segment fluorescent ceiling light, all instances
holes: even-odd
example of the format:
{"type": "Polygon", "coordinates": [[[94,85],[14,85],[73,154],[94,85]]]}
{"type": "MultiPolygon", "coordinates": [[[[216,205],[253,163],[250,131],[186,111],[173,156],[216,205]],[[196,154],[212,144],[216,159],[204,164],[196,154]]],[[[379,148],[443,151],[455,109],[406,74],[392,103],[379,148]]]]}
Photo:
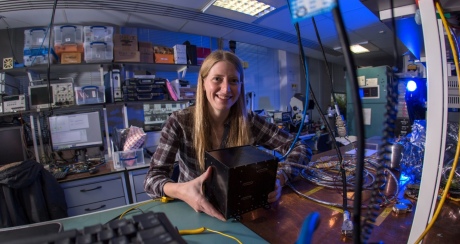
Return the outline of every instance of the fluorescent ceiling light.
{"type": "MultiPolygon", "coordinates": [[[[378,50],[377,48],[373,48],[373,45],[371,45],[366,41],[364,42],[363,42],[356,44],[350,46],[350,50],[354,53],[357,54],[364,53],[372,51],[374,51],[378,50]]],[[[337,51],[341,51],[341,47],[334,47],[336,48],[332,48],[337,51]]]]}
{"type": "Polygon", "coordinates": [[[202,13],[204,13],[210,6],[214,4],[215,1],[216,3],[216,0],[210,0],[201,10],[202,13]]]}
{"type": "Polygon", "coordinates": [[[350,50],[354,53],[356,54],[369,52],[370,51],[366,48],[358,44],[350,46],[350,50]]]}
{"type": "Polygon", "coordinates": [[[275,10],[275,8],[271,6],[261,2],[259,2],[255,0],[217,0],[213,5],[215,6],[224,8],[242,13],[257,17],[260,17],[274,10],[275,10]]]}

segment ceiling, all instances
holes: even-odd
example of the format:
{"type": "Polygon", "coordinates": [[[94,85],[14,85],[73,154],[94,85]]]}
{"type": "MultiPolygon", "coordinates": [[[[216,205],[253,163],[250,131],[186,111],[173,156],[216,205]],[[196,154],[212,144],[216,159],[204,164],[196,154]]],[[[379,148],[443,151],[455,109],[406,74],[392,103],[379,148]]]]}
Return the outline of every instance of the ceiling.
{"type": "MultiPolygon", "coordinates": [[[[53,24],[59,25],[66,24],[78,24],[87,25],[102,24],[120,26],[139,26],[208,36],[263,46],[298,53],[296,32],[288,9],[287,0],[262,0],[276,8],[276,10],[264,16],[257,18],[212,6],[202,14],[201,10],[209,0],[85,0],[58,0],[53,24]]],[[[378,17],[379,6],[369,0],[339,0],[342,15],[348,36],[351,44],[366,42],[375,50],[369,53],[354,55],[356,65],[363,66],[392,65],[394,46],[392,30],[386,24],[381,22],[378,17]]],[[[1,0],[0,5],[0,15],[4,17],[0,24],[0,29],[40,26],[48,26],[51,20],[53,0],[36,0],[32,1],[20,0],[1,0]]],[[[314,17],[318,30],[328,61],[336,63],[343,63],[343,56],[341,52],[333,49],[340,46],[332,14],[328,12],[314,17]]],[[[311,19],[307,19],[298,23],[306,56],[322,59],[321,48],[317,40],[313,23],[311,19]]],[[[404,53],[408,49],[398,40],[398,53],[404,53]]]]}

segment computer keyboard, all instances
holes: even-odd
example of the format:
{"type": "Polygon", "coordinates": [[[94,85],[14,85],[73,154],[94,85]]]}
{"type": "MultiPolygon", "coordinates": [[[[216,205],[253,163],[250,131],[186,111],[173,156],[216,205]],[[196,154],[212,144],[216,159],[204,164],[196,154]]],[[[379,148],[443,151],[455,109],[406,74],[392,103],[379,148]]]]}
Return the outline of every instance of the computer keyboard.
{"type": "Polygon", "coordinates": [[[135,216],[131,219],[118,219],[111,221],[106,224],[98,224],[85,227],[81,229],[74,229],[68,230],[58,233],[43,235],[27,236],[27,231],[23,231],[26,238],[13,241],[12,243],[94,243],[147,243],[170,244],[179,244],[186,243],[177,230],[170,222],[166,215],[160,212],[154,212],[151,211],[135,216]]]}
{"type": "Polygon", "coordinates": [[[52,175],[54,176],[56,180],[64,179],[66,177],[67,173],[67,171],[59,171],[57,172],[56,172],[52,175]]]}

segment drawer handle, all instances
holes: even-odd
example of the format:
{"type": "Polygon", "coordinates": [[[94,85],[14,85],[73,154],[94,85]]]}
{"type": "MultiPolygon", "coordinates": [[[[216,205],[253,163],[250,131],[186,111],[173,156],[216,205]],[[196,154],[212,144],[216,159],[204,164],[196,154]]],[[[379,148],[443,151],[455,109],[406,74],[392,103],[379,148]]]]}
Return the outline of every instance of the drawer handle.
{"type": "Polygon", "coordinates": [[[93,211],[104,208],[107,206],[105,205],[101,205],[100,207],[92,209],[90,208],[86,208],[85,211],[93,211]]]}
{"type": "Polygon", "coordinates": [[[87,189],[89,190],[85,189],[79,190],[82,192],[86,192],[96,190],[102,188],[101,186],[98,186],[92,189],[87,189]]]}

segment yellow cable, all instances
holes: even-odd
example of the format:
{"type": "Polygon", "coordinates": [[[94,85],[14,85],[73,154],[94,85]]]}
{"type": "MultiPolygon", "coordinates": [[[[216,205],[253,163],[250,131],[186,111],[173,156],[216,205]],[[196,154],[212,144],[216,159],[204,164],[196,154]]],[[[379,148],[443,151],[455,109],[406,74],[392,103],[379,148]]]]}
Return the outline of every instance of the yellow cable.
{"type": "Polygon", "coordinates": [[[161,197],[163,198],[159,198],[150,200],[137,204],[123,212],[120,216],[119,219],[121,219],[123,218],[125,214],[134,209],[144,205],[150,203],[158,201],[160,201],[164,203],[166,203],[175,199],[167,197],[161,197]]]}
{"type": "MultiPolygon", "coordinates": [[[[203,233],[204,231],[208,230],[208,231],[216,233],[234,240],[240,244],[242,244],[242,242],[237,239],[237,238],[227,234],[225,234],[221,232],[209,229],[204,227],[199,227],[201,228],[184,230],[179,230],[179,234],[182,235],[190,235],[203,233]]],[[[123,218],[125,214],[134,209],[144,205],[150,203],[157,201],[160,201],[166,203],[175,199],[167,197],[161,197],[163,198],[154,199],[137,204],[133,206],[125,211],[120,215],[119,219],[123,218]]]]}
{"type": "Polygon", "coordinates": [[[199,234],[205,231],[206,229],[205,227],[202,227],[195,229],[179,230],[179,234],[182,235],[188,235],[199,234]]]}
{"type": "Polygon", "coordinates": [[[234,239],[237,243],[242,244],[242,242],[235,237],[231,236],[227,234],[225,234],[221,232],[209,229],[205,229],[207,230],[211,232],[212,232],[222,235],[231,239],[234,239]]]}
{"type": "Polygon", "coordinates": [[[228,238],[235,240],[237,243],[242,244],[242,243],[240,240],[233,236],[217,231],[204,227],[199,227],[201,228],[193,229],[179,230],[179,234],[182,235],[187,235],[200,234],[207,230],[207,231],[219,234],[228,238]]]}
{"type": "Polygon", "coordinates": [[[454,198],[449,196],[448,199],[452,201],[459,202],[460,202],[460,198],[454,198]]]}
{"type": "MultiPolygon", "coordinates": [[[[420,243],[434,224],[438,216],[447,196],[457,165],[460,152],[460,145],[457,141],[457,146],[453,164],[452,168],[440,201],[433,216],[433,217],[424,231],[416,241],[416,244],[420,243]]],[[[459,93],[460,91],[460,71],[457,54],[453,39],[451,35],[449,27],[444,15],[442,8],[439,2],[437,0],[435,3],[438,12],[440,16],[445,30],[448,36],[448,38],[452,51],[455,65],[456,69],[457,77],[459,84],[459,93]]],[[[460,137],[460,130],[459,132],[459,139],[460,137]]],[[[460,120],[459,123],[460,125],[460,120]]]]}

